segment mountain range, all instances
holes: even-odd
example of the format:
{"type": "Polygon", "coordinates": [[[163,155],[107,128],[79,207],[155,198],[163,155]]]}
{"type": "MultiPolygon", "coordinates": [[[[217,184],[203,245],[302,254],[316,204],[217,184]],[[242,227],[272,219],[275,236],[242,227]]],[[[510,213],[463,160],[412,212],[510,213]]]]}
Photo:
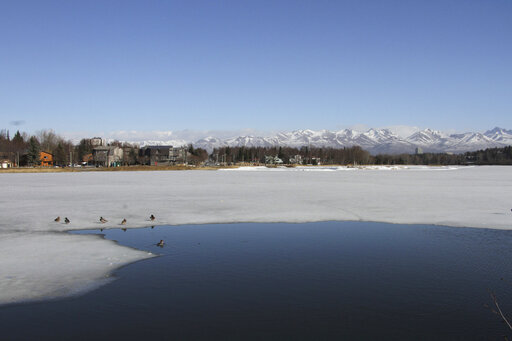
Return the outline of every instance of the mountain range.
{"type": "Polygon", "coordinates": [[[454,134],[449,134],[430,129],[419,130],[407,137],[400,137],[389,129],[369,129],[363,132],[351,129],[345,129],[337,131],[321,130],[317,131],[305,129],[278,133],[274,135],[265,137],[248,135],[222,139],[213,136],[202,138],[194,142],[181,140],[157,141],[143,141],[140,145],[183,145],[191,142],[196,148],[203,148],[211,152],[214,148],[226,146],[266,147],[277,146],[302,147],[302,146],[331,147],[337,148],[344,147],[359,146],[373,154],[383,154],[414,153],[418,147],[425,152],[446,152],[459,153],[494,147],[501,147],[512,145],[512,131],[497,127],[483,133],[473,132],[454,134]]]}

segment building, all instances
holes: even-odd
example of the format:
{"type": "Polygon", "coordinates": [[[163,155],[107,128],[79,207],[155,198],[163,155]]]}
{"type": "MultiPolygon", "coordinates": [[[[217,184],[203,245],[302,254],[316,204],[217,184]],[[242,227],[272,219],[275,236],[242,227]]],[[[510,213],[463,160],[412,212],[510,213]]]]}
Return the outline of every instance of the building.
{"type": "Polygon", "coordinates": [[[13,157],[13,153],[7,152],[1,152],[0,150],[0,168],[10,168],[15,166],[15,162],[14,164],[11,160],[15,160],[17,158],[13,157]]]}
{"type": "Polygon", "coordinates": [[[167,145],[168,146],[147,146],[140,149],[139,154],[141,158],[143,163],[147,165],[166,165],[187,164],[189,154],[186,147],[175,147],[167,145]]]}
{"type": "Polygon", "coordinates": [[[423,149],[420,147],[416,147],[415,149],[415,153],[416,155],[420,155],[423,154],[423,149]]]}
{"type": "Polygon", "coordinates": [[[94,165],[104,167],[115,167],[120,166],[122,161],[123,155],[123,149],[119,147],[115,146],[101,146],[93,148],[93,154],[92,152],[93,157],[94,165]]]}
{"type": "Polygon", "coordinates": [[[170,154],[173,164],[188,164],[191,155],[188,151],[188,149],[185,145],[181,147],[175,147],[171,148],[170,153],[170,154]]]}
{"type": "Polygon", "coordinates": [[[8,168],[12,168],[13,167],[13,163],[10,160],[6,159],[1,159],[0,162],[0,168],[4,169],[8,168]]]}
{"type": "Polygon", "coordinates": [[[143,164],[150,165],[169,165],[171,161],[170,156],[170,151],[172,148],[172,146],[146,146],[141,148],[139,152],[139,156],[141,157],[143,164]]]}
{"type": "Polygon", "coordinates": [[[289,159],[289,163],[292,164],[302,164],[303,162],[302,156],[300,155],[296,155],[294,156],[289,159]]]}
{"type": "Polygon", "coordinates": [[[40,166],[45,167],[52,167],[54,164],[53,156],[51,153],[43,151],[41,151],[40,154],[40,166]]]}
{"type": "Polygon", "coordinates": [[[321,158],[315,157],[311,157],[310,160],[311,160],[311,164],[314,165],[321,165],[321,158]]]}
{"type": "Polygon", "coordinates": [[[283,164],[283,160],[281,159],[276,155],[277,156],[265,156],[265,164],[277,164],[275,165],[283,164]]]}
{"type": "Polygon", "coordinates": [[[124,146],[122,147],[123,151],[123,164],[126,165],[132,165],[137,163],[138,162],[139,150],[138,146],[124,146]]]}
{"type": "Polygon", "coordinates": [[[91,146],[91,147],[95,148],[96,147],[100,147],[104,146],[104,140],[100,137],[94,137],[90,139],[89,138],[89,142],[91,146]]]}

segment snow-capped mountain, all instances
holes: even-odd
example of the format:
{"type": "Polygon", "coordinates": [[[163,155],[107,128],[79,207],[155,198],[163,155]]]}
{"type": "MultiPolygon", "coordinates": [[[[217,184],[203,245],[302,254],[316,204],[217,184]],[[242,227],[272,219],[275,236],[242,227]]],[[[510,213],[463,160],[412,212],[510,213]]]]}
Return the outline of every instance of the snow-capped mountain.
{"type": "Polygon", "coordinates": [[[214,148],[218,148],[223,147],[228,145],[221,139],[209,136],[201,139],[193,143],[194,147],[198,148],[202,148],[208,150],[210,153],[214,148]]]}
{"type": "Polygon", "coordinates": [[[191,143],[198,148],[204,148],[210,152],[215,148],[227,146],[233,147],[238,146],[255,147],[286,146],[299,148],[303,146],[328,147],[338,148],[343,147],[359,146],[373,154],[386,153],[390,154],[407,153],[414,153],[419,146],[424,152],[451,152],[458,153],[494,147],[500,147],[512,145],[512,131],[497,127],[484,133],[472,132],[457,134],[448,134],[430,129],[420,130],[405,138],[394,133],[389,129],[376,129],[372,128],[363,132],[351,129],[345,129],[337,131],[321,130],[317,131],[305,129],[278,133],[271,136],[236,136],[231,138],[223,139],[211,136],[194,141],[144,141],[142,145],[168,144],[181,145],[191,143]]]}
{"type": "Polygon", "coordinates": [[[486,131],[484,135],[494,141],[500,142],[508,145],[512,145],[512,130],[508,130],[497,127],[494,128],[494,129],[486,131]]]}
{"type": "Polygon", "coordinates": [[[476,150],[488,148],[493,147],[501,146],[502,144],[489,138],[483,134],[479,133],[467,132],[469,133],[458,134],[454,134],[450,135],[450,146],[447,147],[447,151],[458,152],[462,152],[470,150],[476,150]]]}
{"type": "Polygon", "coordinates": [[[135,142],[138,144],[142,147],[146,146],[157,145],[165,146],[166,145],[179,146],[188,144],[187,143],[187,141],[183,140],[145,140],[141,142],[135,142]]]}
{"type": "Polygon", "coordinates": [[[407,141],[413,144],[421,146],[429,146],[439,144],[444,142],[448,139],[448,135],[445,134],[439,131],[433,130],[428,128],[417,132],[408,137],[407,136],[407,141]]]}

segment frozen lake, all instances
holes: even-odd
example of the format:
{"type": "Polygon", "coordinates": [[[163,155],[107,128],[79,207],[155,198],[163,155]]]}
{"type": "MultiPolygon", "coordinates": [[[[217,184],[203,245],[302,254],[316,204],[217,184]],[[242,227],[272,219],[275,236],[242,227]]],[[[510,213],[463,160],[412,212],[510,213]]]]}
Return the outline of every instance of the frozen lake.
{"type": "Polygon", "coordinates": [[[87,172],[73,173],[0,174],[2,193],[0,203],[0,304],[65,296],[86,291],[108,281],[112,271],[132,262],[153,257],[152,253],[120,246],[110,241],[99,238],[66,234],[61,231],[93,228],[120,228],[122,219],[127,219],[127,229],[153,225],[172,225],[251,222],[373,221],[406,224],[427,224],[498,229],[512,229],[512,167],[371,167],[360,169],[337,167],[299,167],[292,169],[245,168],[226,171],[87,172]],[[98,220],[101,215],[109,221],[102,225],[98,220]],[[148,220],[151,213],[157,217],[155,223],[148,220]],[[64,216],[71,220],[70,224],[63,224],[64,216]],[[56,216],[61,216],[61,222],[53,222],[56,216]]]}
{"type": "Polygon", "coordinates": [[[400,225],[358,222],[319,222],[294,224],[277,223],[271,224],[254,223],[170,226],[128,230],[80,231],[79,234],[101,234],[122,244],[162,256],[125,266],[114,274],[118,279],[84,295],[40,303],[29,303],[0,307],[3,339],[57,339],[73,337],[80,339],[263,339],[360,339],[367,340],[384,339],[403,340],[420,339],[453,340],[501,339],[507,332],[503,323],[483,305],[491,302],[488,289],[496,292],[505,311],[512,312],[512,268],[509,263],[512,256],[512,231],[418,225],[400,225]],[[165,247],[159,248],[153,244],[162,239],[166,241],[165,247]]]}

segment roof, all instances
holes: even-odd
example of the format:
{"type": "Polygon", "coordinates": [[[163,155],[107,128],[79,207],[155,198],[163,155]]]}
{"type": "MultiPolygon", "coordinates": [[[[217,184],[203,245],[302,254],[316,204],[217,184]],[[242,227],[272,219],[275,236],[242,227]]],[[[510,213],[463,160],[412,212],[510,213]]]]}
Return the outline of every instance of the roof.
{"type": "Polygon", "coordinates": [[[158,145],[154,146],[146,146],[141,149],[145,149],[143,148],[151,149],[166,149],[173,148],[173,146],[171,145],[158,145]]]}
{"type": "Polygon", "coordinates": [[[116,146],[97,146],[99,147],[94,147],[93,150],[112,150],[116,148],[120,148],[116,146]]]}

